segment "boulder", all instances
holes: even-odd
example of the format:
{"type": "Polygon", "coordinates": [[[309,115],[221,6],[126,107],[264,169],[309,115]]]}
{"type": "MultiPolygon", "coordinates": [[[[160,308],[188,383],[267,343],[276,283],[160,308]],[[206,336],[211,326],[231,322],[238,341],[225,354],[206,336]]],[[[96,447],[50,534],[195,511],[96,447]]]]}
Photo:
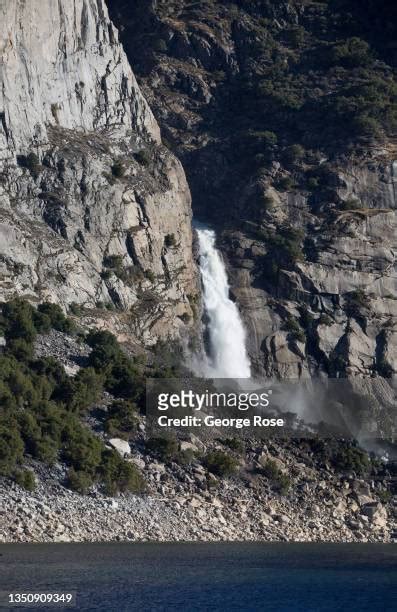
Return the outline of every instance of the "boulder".
{"type": "Polygon", "coordinates": [[[187,451],[192,450],[190,451],[197,452],[198,450],[198,448],[194,443],[185,441],[181,441],[180,444],[180,450],[183,451],[187,451]]]}
{"type": "Polygon", "coordinates": [[[109,439],[109,443],[123,458],[126,454],[130,454],[131,450],[130,446],[128,442],[122,439],[118,438],[111,438],[113,439],[109,439]]]}
{"type": "Polygon", "coordinates": [[[283,461],[266,453],[260,453],[262,454],[258,456],[257,460],[258,462],[262,467],[266,465],[268,461],[269,461],[273,462],[280,471],[285,471],[286,467],[283,461]]]}
{"type": "Polygon", "coordinates": [[[368,517],[372,524],[378,527],[382,527],[383,528],[387,526],[387,520],[388,516],[386,508],[382,504],[377,502],[365,504],[361,510],[362,514],[368,517]]]}
{"type": "Polygon", "coordinates": [[[133,456],[128,459],[128,460],[131,464],[132,463],[137,467],[142,470],[145,468],[145,462],[141,457],[137,456],[133,456]]]}
{"type": "Polygon", "coordinates": [[[278,515],[273,516],[273,520],[274,520],[282,524],[288,524],[292,521],[291,520],[287,515],[282,514],[278,514],[278,515]]]}

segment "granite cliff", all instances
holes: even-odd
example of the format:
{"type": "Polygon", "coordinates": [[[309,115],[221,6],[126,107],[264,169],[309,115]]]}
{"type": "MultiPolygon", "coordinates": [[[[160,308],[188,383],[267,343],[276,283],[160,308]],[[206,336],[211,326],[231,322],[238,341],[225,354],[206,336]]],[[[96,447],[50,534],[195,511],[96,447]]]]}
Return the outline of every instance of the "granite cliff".
{"type": "Polygon", "coordinates": [[[216,225],[221,249],[228,261],[233,292],[248,327],[250,355],[257,373],[287,377],[319,375],[389,377],[397,372],[396,332],[397,302],[395,262],[396,242],[396,90],[395,9],[387,2],[332,0],[322,2],[283,0],[276,2],[241,0],[231,3],[204,0],[193,4],[182,0],[127,3],[123,0],[108,1],[113,20],[119,24],[127,53],[136,66],[139,81],[169,144],[183,162],[192,192],[194,214],[216,225]]]}
{"type": "Polygon", "coordinates": [[[395,400],[390,380],[397,370],[396,243],[396,94],[395,11],[387,1],[203,0],[193,3],[179,0],[0,0],[0,405],[0,496],[4,505],[0,541],[160,540],[201,539],[388,541],[396,539],[396,464],[362,450],[354,440],[240,440],[234,437],[203,442],[194,436],[154,437],[145,418],[145,379],[152,377],[185,375],[172,342],[160,342],[174,357],[172,365],[154,351],[147,363],[137,352],[160,341],[195,336],[199,286],[192,248],[191,191],[195,216],[214,225],[230,272],[231,289],[248,329],[248,347],[255,373],[279,377],[346,376],[372,394],[373,415],[381,421],[380,404],[394,418],[395,400]]]}
{"type": "Polygon", "coordinates": [[[162,338],[178,337],[194,322],[189,299],[197,293],[197,278],[192,253],[190,193],[181,164],[162,144],[158,125],[137,84],[103,0],[39,1],[1,0],[0,5],[0,82],[0,298],[5,300],[17,295],[36,301],[58,302],[65,309],[78,309],[87,320],[150,345],[162,338]]]}

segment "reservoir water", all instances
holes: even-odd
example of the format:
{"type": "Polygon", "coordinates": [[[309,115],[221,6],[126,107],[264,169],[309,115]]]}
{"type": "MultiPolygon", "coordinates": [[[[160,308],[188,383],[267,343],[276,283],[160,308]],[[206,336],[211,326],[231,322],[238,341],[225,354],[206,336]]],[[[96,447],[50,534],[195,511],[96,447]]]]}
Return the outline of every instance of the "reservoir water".
{"type": "Polygon", "coordinates": [[[9,592],[72,592],[76,594],[76,609],[112,612],[207,611],[323,612],[327,611],[360,612],[394,612],[397,608],[397,547],[392,544],[368,544],[216,543],[156,544],[136,543],[88,544],[34,544],[0,545],[0,585],[2,609],[13,609],[4,604],[9,592]]]}

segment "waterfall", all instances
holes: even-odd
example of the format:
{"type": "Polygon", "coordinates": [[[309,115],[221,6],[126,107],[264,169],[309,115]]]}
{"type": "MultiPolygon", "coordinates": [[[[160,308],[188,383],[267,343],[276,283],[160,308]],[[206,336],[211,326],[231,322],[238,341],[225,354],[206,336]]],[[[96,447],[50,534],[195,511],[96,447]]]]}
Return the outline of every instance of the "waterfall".
{"type": "Polygon", "coordinates": [[[246,333],[237,306],[229,297],[229,286],[225,266],[220,254],[215,245],[216,236],[214,231],[199,224],[195,224],[197,231],[199,243],[200,268],[203,290],[203,304],[207,319],[208,351],[194,366],[195,371],[201,376],[212,378],[250,378],[250,364],[245,345],[246,333]]]}

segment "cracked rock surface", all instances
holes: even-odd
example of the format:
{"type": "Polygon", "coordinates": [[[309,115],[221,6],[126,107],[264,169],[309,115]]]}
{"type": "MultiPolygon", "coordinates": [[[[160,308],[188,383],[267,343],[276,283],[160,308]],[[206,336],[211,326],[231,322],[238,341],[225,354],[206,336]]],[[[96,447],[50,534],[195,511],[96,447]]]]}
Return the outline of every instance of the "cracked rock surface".
{"type": "Polygon", "coordinates": [[[137,84],[103,0],[62,0],[58,2],[34,0],[30,2],[0,2],[0,51],[2,65],[0,75],[0,292],[2,300],[17,294],[32,300],[58,302],[66,309],[73,303],[93,310],[97,319],[101,319],[101,309],[110,308],[116,311],[109,326],[118,332],[122,329],[150,345],[160,338],[180,336],[193,319],[189,298],[197,293],[197,276],[192,254],[190,193],[181,164],[161,143],[159,128],[137,84]]]}

